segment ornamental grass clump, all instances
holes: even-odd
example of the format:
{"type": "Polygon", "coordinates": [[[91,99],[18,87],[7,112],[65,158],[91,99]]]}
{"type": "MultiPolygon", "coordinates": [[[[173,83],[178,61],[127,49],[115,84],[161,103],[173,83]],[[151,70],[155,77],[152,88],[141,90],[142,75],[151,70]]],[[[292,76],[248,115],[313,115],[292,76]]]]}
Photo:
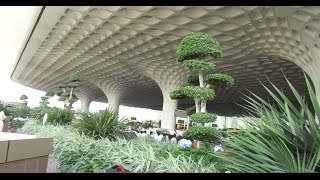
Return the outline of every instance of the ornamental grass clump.
{"type": "Polygon", "coordinates": [[[309,98],[305,98],[305,95],[299,93],[287,79],[287,82],[295,99],[291,100],[277,87],[271,83],[271,88],[264,87],[271,97],[273,101],[267,101],[258,96],[253,93],[245,98],[247,105],[242,107],[247,109],[252,115],[260,117],[261,121],[258,123],[249,123],[247,128],[243,130],[241,134],[231,134],[226,144],[227,154],[223,153],[213,154],[225,164],[225,167],[233,172],[266,173],[271,172],[275,173],[280,172],[284,173],[309,172],[320,172],[320,127],[317,120],[320,116],[320,106],[312,86],[305,75],[309,98]],[[298,106],[293,102],[298,101],[298,106]]]}

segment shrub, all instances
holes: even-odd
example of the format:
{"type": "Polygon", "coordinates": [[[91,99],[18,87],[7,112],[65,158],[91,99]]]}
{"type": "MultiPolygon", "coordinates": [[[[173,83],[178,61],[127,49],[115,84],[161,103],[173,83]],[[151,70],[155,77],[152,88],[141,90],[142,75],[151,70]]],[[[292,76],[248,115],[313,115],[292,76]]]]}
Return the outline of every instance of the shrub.
{"type": "Polygon", "coordinates": [[[7,108],[10,115],[14,118],[19,118],[17,117],[26,118],[30,116],[30,109],[29,107],[25,105],[20,105],[22,106],[10,107],[7,108]]]}
{"type": "Polygon", "coordinates": [[[49,107],[43,106],[38,106],[40,107],[35,107],[31,109],[31,118],[37,119],[38,120],[42,120],[44,116],[50,109],[49,107]]]}
{"type": "Polygon", "coordinates": [[[196,60],[185,60],[184,62],[183,60],[183,65],[189,68],[189,69],[196,70],[200,70],[204,71],[213,70],[215,68],[215,64],[207,62],[196,60]]]}
{"type": "Polygon", "coordinates": [[[195,75],[190,75],[187,77],[187,81],[188,85],[193,86],[199,86],[199,77],[195,75]]]}
{"type": "Polygon", "coordinates": [[[13,119],[10,123],[10,127],[16,130],[17,129],[22,128],[26,121],[18,119],[13,119]]]}
{"type": "Polygon", "coordinates": [[[200,113],[192,114],[191,117],[192,122],[203,123],[201,124],[213,122],[217,119],[217,115],[212,113],[202,112],[204,113],[200,113]]]}
{"type": "Polygon", "coordinates": [[[230,87],[234,85],[234,79],[230,76],[226,74],[223,74],[218,73],[214,74],[208,74],[206,77],[206,82],[210,83],[208,84],[213,84],[215,86],[221,86],[226,85],[230,87]]]}
{"type": "Polygon", "coordinates": [[[217,154],[216,156],[224,162],[229,170],[236,172],[261,172],[265,173],[270,172],[320,172],[320,128],[316,121],[315,115],[320,116],[320,107],[316,97],[312,86],[306,76],[305,77],[310,99],[311,101],[311,106],[306,102],[304,96],[297,91],[287,79],[287,82],[296,100],[300,104],[296,107],[289,98],[278,88],[272,84],[272,90],[264,86],[267,91],[274,99],[274,103],[269,103],[252,93],[253,97],[246,96],[246,101],[248,105],[244,106],[251,114],[261,116],[261,122],[258,124],[248,124],[247,128],[243,130],[243,135],[230,135],[230,139],[227,143],[228,154],[217,154]]]}
{"type": "Polygon", "coordinates": [[[215,162],[204,164],[205,160],[204,158],[199,158],[199,160],[195,160],[191,157],[187,155],[172,155],[170,151],[175,148],[172,144],[161,142],[155,142],[150,137],[135,139],[129,141],[122,139],[117,139],[117,141],[111,141],[106,138],[96,140],[80,134],[68,126],[59,126],[48,125],[44,127],[33,121],[29,121],[22,129],[23,133],[35,134],[39,137],[54,137],[54,144],[53,157],[59,161],[59,170],[62,172],[103,172],[114,165],[118,164],[122,165],[131,172],[212,172],[216,172],[215,162]],[[164,150],[160,152],[167,155],[165,156],[158,156],[158,150],[164,150]]]}
{"type": "Polygon", "coordinates": [[[215,93],[213,89],[208,88],[204,87],[190,86],[186,86],[173,91],[170,93],[170,97],[173,99],[179,99],[187,97],[196,97],[200,99],[201,100],[213,100],[215,97],[215,93]]]}
{"type": "Polygon", "coordinates": [[[195,106],[193,106],[186,109],[186,113],[189,117],[190,116],[196,113],[196,109],[195,106]]]}
{"type": "Polygon", "coordinates": [[[212,147],[211,149],[205,148],[207,147],[199,146],[201,147],[197,149],[191,148],[181,148],[174,146],[173,148],[172,146],[168,147],[164,147],[160,146],[156,151],[155,154],[157,157],[166,158],[168,157],[168,152],[174,157],[183,156],[190,157],[194,160],[198,161],[202,158],[204,159],[203,164],[203,165],[207,165],[216,163],[217,159],[216,157],[212,156],[213,155],[209,152],[212,152],[212,147]]]}
{"type": "Polygon", "coordinates": [[[46,92],[45,96],[50,97],[52,97],[56,94],[52,91],[47,91],[49,92],[46,92]]]}
{"type": "Polygon", "coordinates": [[[55,125],[63,125],[70,124],[74,117],[74,112],[67,108],[63,109],[55,107],[54,107],[52,108],[51,108],[47,111],[48,115],[48,117],[47,122],[52,124],[55,125]]]}
{"type": "Polygon", "coordinates": [[[29,98],[25,95],[21,95],[20,98],[20,100],[25,100],[29,98]]]}
{"type": "Polygon", "coordinates": [[[193,32],[184,38],[181,42],[177,49],[176,56],[178,61],[181,62],[185,60],[188,60],[197,58],[200,56],[211,56],[214,58],[219,57],[222,53],[221,46],[220,48],[220,43],[210,35],[199,32],[193,32]]]}
{"type": "Polygon", "coordinates": [[[215,128],[211,127],[205,127],[201,126],[203,127],[192,127],[186,131],[183,135],[185,138],[193,140],[198,140],[206,142],[211,142],[216,143],[219,139],[221,135],[221,132],[215,128]]]}
{"type": "Polygon", "coordinates": [[[108,109],[101,113],[81,113],[79,119],[75,121],[73,125],[79,132],[97,139],[100,138],[104,138],[115,139],[116,136],[120,134],[120,122],[118,122],[124,120],[122,119],[118,120],[118,116],[117,113],[109,109],[108,109]]]}

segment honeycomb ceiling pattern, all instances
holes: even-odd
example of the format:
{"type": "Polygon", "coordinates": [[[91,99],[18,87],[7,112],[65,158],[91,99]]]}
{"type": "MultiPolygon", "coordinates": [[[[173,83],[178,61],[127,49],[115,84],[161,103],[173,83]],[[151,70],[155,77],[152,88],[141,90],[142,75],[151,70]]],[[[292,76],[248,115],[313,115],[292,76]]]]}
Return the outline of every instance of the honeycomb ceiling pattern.
{"type": "Polygon", "coordinates": [[[96,99],[101,99],[103,93],[119,94],[122,98],[122,104],[145,107],[162,104],[162,92],[168,92],[179,86],[183,85],[185,76],[191,73],[175,61],[175,51],[182,38],[192,32],[202,32],[211,34],[220,42],[223,49],[223,56],[215,60],[207,59],[216,63],[218,67],[217,72],[224,72],[233,76],[236,80],[236,86],[226,89],[218,89],[216,102],[221,103],[241,102],[241,94],[248,89],[264,97],[265,92],[256,79],[266,82],[266,77],[279,86],[284,85],[283,74],[293,81],[296,86],[305,92],[305,85],[301,67],[312,61],[309,51],[313,47],[320,48],[320,7],[271,7],[239,6],[235,7],[211,6],[188,7],[180,6],[175,7],[135,6],[82,6],[80,7],[46,7],[34,32],[27,46],[12,75],[12,79],[24,85],[44,91],[56,90],[59,85],[66,81],[71,72],[80,72],[84,83],[79,89],[84,94],[88,93],[96,99]]]}

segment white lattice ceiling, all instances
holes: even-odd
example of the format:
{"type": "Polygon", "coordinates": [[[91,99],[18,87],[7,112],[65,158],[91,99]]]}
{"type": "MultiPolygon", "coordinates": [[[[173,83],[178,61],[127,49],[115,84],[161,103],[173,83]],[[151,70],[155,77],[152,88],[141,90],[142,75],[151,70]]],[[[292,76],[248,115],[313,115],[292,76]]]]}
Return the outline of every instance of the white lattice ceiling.
{"type": "Polygon", "coordinates": [[[278,86],[284,83],[282,71],[303,91],[305,91],[301,67],[312,60],[308,54],[309,47],[319,47],[320,11],[319,7],[221,7],[212,6],[204,7],[154,7],[150,6],[138,7],[131,6],[103,7],[81,6],[83,7],[46,7],[25,50],[12,75],[12,79],[24,85],[45,91],[57,89],[58,85],[66,81],[71,72],[78,71],[84,80],[80,90],[92,93],[98,98],[104,94],[97,86],[112,92],[123,92],[123,103],[128,105],[151,106],[163,103],[159,86],[172,87],[182,84],[185,76],[190,72],[175,61],[175,51],[182,38],[191,32],[199,31],[211,34],[220,41],[223,48],[223,57],[214,60],[218,67],[217,71],[224,72],[234,76],[237,84],[232,88],[218,90],[216,102],[225,103],[240,101],[240,93],[248,89],[261,95],[265,94],[261,85],[257,84],[257,78],[265,81],[267,75],[278,86]]]}

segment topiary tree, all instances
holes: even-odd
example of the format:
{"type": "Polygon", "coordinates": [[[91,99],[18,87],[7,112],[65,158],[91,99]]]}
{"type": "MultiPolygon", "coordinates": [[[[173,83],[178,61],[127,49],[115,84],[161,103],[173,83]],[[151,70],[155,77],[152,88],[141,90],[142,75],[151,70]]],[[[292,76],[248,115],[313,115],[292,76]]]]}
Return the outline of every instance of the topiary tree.
{"type": "Polygon", "coordinates": [[[53,97],[55,94],[53,91],[50,91],[46,92],[44,96],[41,97],[42,101],[40,102],[40,106],[46,108],[48,108],[49,103],[49,99],[53,97]]]}
{"type": "Polygon", "coordinates": [[[23,105],[27,105],[28,96],[27,98],[27,96],[23,94],[23,95],[20,96],[20,100],[22,101],[23,105]]]}
{"type": "Polygon", "coordinates": [[[72,73],[69,78],[66,84],[59,85],[60,90],[56,93],[59,97],[58,101],[63,101],[65,107],[71,108],[72,104],[72,102],[75,102],[76,97],[74,94],[74,93],[79,85],[80,79],[80,77],[78,73],[72,73]]]}
{"type": "MultiPolygon", "coordinates": [[[[202,126],[206,123],[214,122],[218,118],[216,114],[206,112],[206,107],[207,101],[215,99],[215,89],[222,86],[234,86],[234,79],[230,76],[226,74],[216,73],[211,74],[210,72],[215,69],[216,65],[213,63],[205,61],[209,57],[214,58],[220,57],[222,54],[220,43],[210,35],[199,32],[195,33],[192,33],[184,38],[178,47],[176,53],[177,61],[182,63],[182,65],[192,70],[193,74],[187,77],[187,81],[188,85],[184,87],[175,90],[170,93],[170,97],[173,99],[193,98],[196,106],[187,109],[187,112],[193,122],[196,122],[202,126]],[[191,110],[195,109],[195,113],[191,110]]],[[[214,141],[218,137],[215,128],[209,127],[192,127],[185,132],[184,136],[189,137],[193,139],[210,142],[214,141]]]]}
{"type": "Polygon", "coordinates": [[[49,101],[48,99],[50,98],[46,96],[42,96],[41,99],[43,101],[40,102],[40,106],[44,107],[48,107],[49,101]]]}
{"type": "Polygon", "coordinates": [[[195,102],[195,108],[196,114],[192,114],[191,118],[193,122],[197,122],[203,125],[204,123],[211,122],[215,121],[217,116],[215,114],[207,113],[206,110],[206,104],[208,100],[213,100],[215,97],[215,88],[222,86],[233,86],[234,80],[230,75],[218,73],[212,74],[208,73],[215,69],[216,65],[210,62],[206,62],[205,59],[209,57],[216,58],[222,56],[222,51],[219,42],[211,36],[200,32],[190,34],[184,38],[178,47],[176,53],[177,61],[182,63],[186,67],[192,70],[192,71],[198,75],[191,75],[187,77],[188,86],[183,87],[175,90],[170,93],[170,97],[173,99],[193,98],[195,102]]]}
{"type": "Polygon", "coordinates": [[[50,97],[52,97],[56,94],[52,91],[47,91],[49,92],[46,92],[45,96],[50,97]]]}

